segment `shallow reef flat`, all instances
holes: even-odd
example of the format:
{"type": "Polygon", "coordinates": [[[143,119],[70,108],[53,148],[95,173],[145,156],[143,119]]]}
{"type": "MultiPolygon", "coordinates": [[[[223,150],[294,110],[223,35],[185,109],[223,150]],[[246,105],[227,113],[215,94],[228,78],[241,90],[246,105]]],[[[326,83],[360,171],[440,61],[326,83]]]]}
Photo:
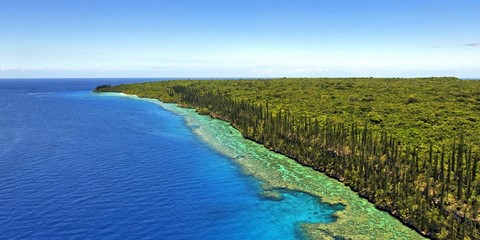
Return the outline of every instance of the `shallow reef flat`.
{"type": "Polygon", "coordinates": [[[279,195],[275,189],[286,189],[304,192],[320,198],[324,203],[345,205],[345,209],[335,213],[337,220],[332,223],[325,224],[321,223],[317,224],[306,223],[302,225],[303,230],[313,239],[424,239],[421,235],[404,225],[398,220],[387,213],[376,209],[374,205],[361,198],[348,187],[337,181],[308,167],[303,166],[297,162],[285,156],[271,151],[259,144],[244,138],[239,132],[226,122],[203,115],[199,115],[192,109],[179,108],[174,104],[159,103],[162,107],[181,115],[186,119],[186,123],[206,142],[213,148],[234,160],[242,169],[244,173],[256,177],[261,183],[264,192],[260,195],[274,198],[279,195]]]}

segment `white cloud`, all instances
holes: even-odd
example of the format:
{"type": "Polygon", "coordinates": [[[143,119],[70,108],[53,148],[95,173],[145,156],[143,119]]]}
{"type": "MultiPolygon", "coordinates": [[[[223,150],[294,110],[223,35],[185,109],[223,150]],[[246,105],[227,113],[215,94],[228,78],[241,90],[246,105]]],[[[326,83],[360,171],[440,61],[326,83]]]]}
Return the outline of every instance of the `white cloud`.
{"type": "Polygon", "coordinates": [[[480,47],[480,42],[475,42],[473,43],[468,43],[464,44],[464,46],[469,47],[480,47]]]}

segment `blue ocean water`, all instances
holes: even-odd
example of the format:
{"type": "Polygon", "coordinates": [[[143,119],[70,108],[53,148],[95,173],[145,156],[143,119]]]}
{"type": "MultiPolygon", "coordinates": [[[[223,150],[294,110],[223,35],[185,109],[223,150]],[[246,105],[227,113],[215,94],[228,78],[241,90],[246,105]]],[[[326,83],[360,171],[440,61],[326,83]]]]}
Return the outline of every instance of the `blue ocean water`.
{"type": "Polygon", "coordinates": [[[0,239],[297,239],[302,237],[299,225],[303,222],[330,222],[336,219],[331,215],[342,207],[328,205],[305,193],[281,190],[284,199],[278,200],[261,197],[259,183],[253,177],[244,175],[230,159],[214,151],[188,128],[182,117],[163,109],[154,103],[117,97],[106,97],[89,91],[97,85],[105,83],[116,84],[124,82],[145,81],[149,79],[105,79],[45,80],[0,80],[0,239]]]}

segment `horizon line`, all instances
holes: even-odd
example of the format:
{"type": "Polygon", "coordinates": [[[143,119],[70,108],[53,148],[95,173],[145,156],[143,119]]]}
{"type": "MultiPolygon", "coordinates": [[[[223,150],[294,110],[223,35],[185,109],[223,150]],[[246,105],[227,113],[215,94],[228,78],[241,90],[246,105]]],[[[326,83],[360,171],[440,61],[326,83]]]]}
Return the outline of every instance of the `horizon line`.
{"type": "Polygon", "coordinates": [[[294,79],[300,79],[331,78],[401,78],[405,79],[426,78],[456,78],[464,80],[480,80],[480,77],[465,77],[449,76],[443,75],[445,76],[427,76],[405,77],[401,77],[383,76],[379,77],[367,76],[340,76],[334,77],[330,76],[306,77],[297,77],[299,76],[291,77],[286,76],[278,77],[0,77],[0,80],[13,80],[17,79],[24,80],[30,80],[63,79],[159,79],[186,80],[190,80],[221,79],[275,79],[289,78],[294,79]]]}

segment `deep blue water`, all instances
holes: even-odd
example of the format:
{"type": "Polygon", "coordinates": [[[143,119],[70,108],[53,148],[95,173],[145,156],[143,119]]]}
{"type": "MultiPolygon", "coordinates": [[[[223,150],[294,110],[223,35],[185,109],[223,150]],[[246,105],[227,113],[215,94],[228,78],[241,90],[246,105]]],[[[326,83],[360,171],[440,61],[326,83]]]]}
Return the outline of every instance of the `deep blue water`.
{"type": "Polygon", "coordinates": [[[146,81],[142,79],[116,80],[112,79],[66,80],[0,80],[0,239],[294,239],[302,237],[298,227],[300,222],[327,222],[335,220],[331,215],[338,207],[323,204],[316,199],[304,193],[283,191],[284,200],[276,201],[259,197],[259,183],[251,177],[243,175],[239,169],[231,160],[209,148],[185,124],[181,117],[149,102],[117,97],[106,97],[89,91],[97,85],[105,83],[117,84],[121,82],[146,81]]]}

